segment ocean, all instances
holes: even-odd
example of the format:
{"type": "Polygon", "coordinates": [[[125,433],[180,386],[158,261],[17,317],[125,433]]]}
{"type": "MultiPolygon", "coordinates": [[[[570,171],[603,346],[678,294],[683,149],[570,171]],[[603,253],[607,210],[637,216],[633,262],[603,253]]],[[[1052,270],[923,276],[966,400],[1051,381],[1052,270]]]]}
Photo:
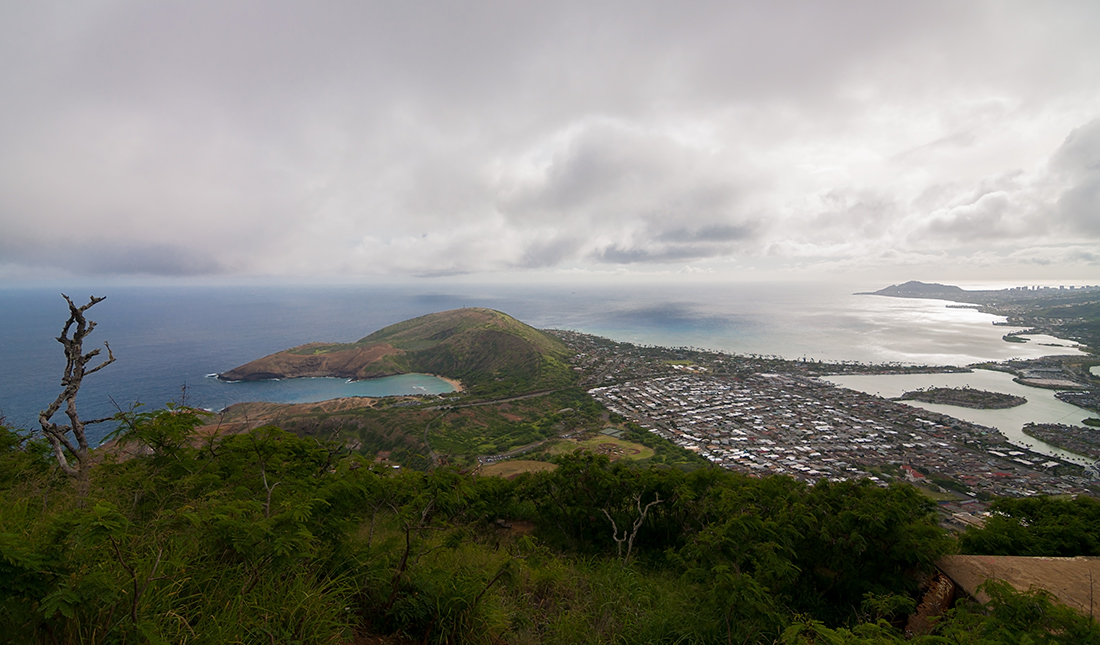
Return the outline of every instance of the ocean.
{"type": "MultiPolygon", "coordinates": [[[[1062,341],[1040,337],[1027,344],[1005,343],[1000,337],[1009,329],[991,324],[999,318],[967,309],[947,308],[943,301],[898,299],[853,294],[886,286],[870,284],[759,283],[699,284],[666,282],[657,284],[422,285],[161,287],[107,286],[66,290],[79,305],[91,294],[108,297],[88,312],[99,325],[86,341],[85,352],[108,340],[118,361],[86,379],[77,402],[84,418],[108,416],[135,403],[156,407],[178,400],[185,387],[189,404],[216,410],[243,400],[290,402],[369,394],[378,383],[348,384],[332,378],[245,384],[224,383],[208,377],[265,355],[311,341],[352,342],[389,324],[424,314],[467,306],[496,308],[538,328],[570,329],[636,343],[832,361],[953,365],[1072,352],[1076,349],[1039,345],[1062,341]]],[[[64,362],[62,349],[55,339],[69,313],[58,288],[0,288],[0,411],[12,427],[35,428],[38,413],[57,395],[64,362]]],[[[436,379],[390,382],[380,394],[414,393],[438,385],[436,379]]],[[[89,435],[96,440],[108,429],[99,427],[89,435]]]]}

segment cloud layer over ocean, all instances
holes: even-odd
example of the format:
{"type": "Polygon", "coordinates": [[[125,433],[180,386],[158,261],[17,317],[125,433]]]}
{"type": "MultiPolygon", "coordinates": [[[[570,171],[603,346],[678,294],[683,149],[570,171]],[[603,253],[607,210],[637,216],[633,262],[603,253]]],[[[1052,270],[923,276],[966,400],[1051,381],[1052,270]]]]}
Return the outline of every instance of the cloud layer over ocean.
{"type": "Polygon", "coordinates": [[[1100,274],[1100,8],[1095,2],[617,2],[103,2],[6,3],[0,18],[0,281],[55,275],[252,276],[408,276],[641,273],[839,275],[1087,278],[1100,274]]]}

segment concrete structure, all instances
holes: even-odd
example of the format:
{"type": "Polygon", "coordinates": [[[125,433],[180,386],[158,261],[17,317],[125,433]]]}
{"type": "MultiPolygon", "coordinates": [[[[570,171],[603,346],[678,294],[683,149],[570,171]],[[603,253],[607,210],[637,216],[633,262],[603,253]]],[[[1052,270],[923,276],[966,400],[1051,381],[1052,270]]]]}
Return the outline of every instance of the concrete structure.
{"type": "Polygon", "coordinates": [[[1093,616],[1100,612],[1100,557],[1054,558],[1050,557],[982,556],[953,555],[945,556],[936,562],[937,568],[968,594],[981,602],[987,602],[989,598],[978,591],[978,587],[991,577],[1008,583],[1017,590],[1025,591],[1034,588],[1042,589],[1053,595],[1057,600],[1087,616],[1093,616]]]}

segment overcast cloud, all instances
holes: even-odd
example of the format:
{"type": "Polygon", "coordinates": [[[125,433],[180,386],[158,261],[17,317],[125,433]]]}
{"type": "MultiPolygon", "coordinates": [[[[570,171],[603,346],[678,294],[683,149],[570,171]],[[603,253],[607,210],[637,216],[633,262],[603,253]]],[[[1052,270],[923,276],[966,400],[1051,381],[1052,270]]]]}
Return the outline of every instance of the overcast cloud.
{"type": "Polygon", "coordinates": [[[388,277],[463,275],[710,274],[724,277],[849,275],[947,279],[1038,278],[1099,280],[1100,258],[1100,3],[1094,2],[635,2],[145,2],[119,1],[4,3],[0,15],[0,280],[69,275],[388,277]]]}

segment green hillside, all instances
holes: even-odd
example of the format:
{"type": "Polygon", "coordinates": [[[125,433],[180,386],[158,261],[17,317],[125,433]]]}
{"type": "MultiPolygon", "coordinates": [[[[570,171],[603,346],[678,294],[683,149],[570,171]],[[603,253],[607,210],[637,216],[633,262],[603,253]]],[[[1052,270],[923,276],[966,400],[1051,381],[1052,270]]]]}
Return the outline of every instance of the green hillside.
{"type": "Polygon", "coordinates": [[[356,343],[360,345],[376,342],[386,342],[398,348],[410,350],[427,349],[463,332],[474,330],[497,330],[523,339],[545,352],[560,353],[567,351],[563,343],[559,340],[527,325],[504,313],[487,308],[464,308],[430,314],[391,325],[367,336],[356,343]]]}
{"type": "MultiPolygon", "coordinates": [[[[589,453],[557,455],[554,468],[503,480],[441,466],[427,473],[393,467],[335,445],[268,427],[192,441],[203,412],[177,407],[150,413],[126,413],[122,443],[131,458],[95,460],[83,482],[59,472],[44,441],[0,428],[0,642],[30,645],[64,643],[536,644],[907,645],[1030,643],[1069,645],[1100,642],[1100,625],[1038,591],[1017,593],[1004,584],[985,587],[991,601],[982,606],[964,599],[931,626],[932,634],[903,632],[939,556],[958,546],[937,524],[933,504],[910,485],[823,481],[813,487],[783,476],[757,478],[718,469],[647,468],[589,453]]],[[[1026,550],[1044,556],[1094,554],[1096,503],[1040,499],[1002,505],[986,532],[962,540],[969,550],[1026,550]]]]}
{"type": "Polygon", "coordinates": [[[360,379],[415,372],[428,373],[459,380],[477,394],[494,395],[557,387],[571,383],[574,377],[565,360],[569,352],[560,341],[501,312],[483,308],[464,308],[431,314],[394,324],[371,334],[354,343],[312,343],[273,354],[221,374],[222,380],[260,380],[280,378],[329,376],[360,379]]]}

